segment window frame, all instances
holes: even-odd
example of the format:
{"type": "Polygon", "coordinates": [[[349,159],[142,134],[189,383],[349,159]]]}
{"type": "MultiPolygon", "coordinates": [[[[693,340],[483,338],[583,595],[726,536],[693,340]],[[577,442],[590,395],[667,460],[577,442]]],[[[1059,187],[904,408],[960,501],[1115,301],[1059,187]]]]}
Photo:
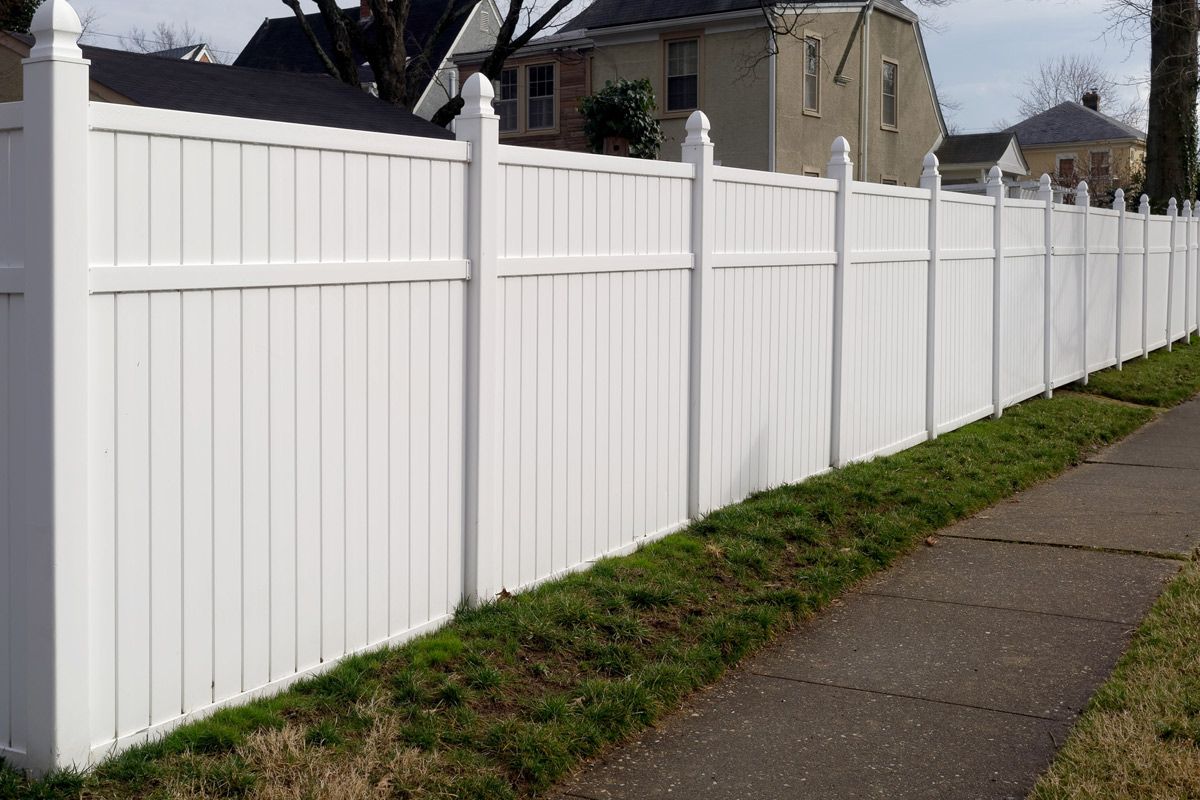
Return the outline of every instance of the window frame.
{"type": "Polygon", "coordinates": [[[1113,154],[1111,148],[1100,148],[1102,149],[1089,150],[1089,178],[1096,180],[1111,180],[1114,178],[1113,165],[1113,154]],[[1095,167],[1094,160],[1097,155],[1106,156],[1108,173],[1104,175],[1098,175],[1094,173],[1095,167]]]}
{"type": "Polygon", "coordinates": [[[899,84],[900,62],[894,58],[884,55],[881,59],[880,78],[880,125],[881,129],[894,132],[899,131],[899,84]],[[887,95],[885,91],[887,68],[890,64],[895,71],[893,101],[894,99],[894,121],[889,124],[886,120],[886,101],[887,95]]]}
{"type": "Polygon", "coordinates": [[[1076,153],[1063,153],[1055,155],[1055,171],[1056,177],[1077,179],[1079,175],[1078,166],[1078,159],[1076,153]],[[1062,169],[1062,163],[1065,161],[1070,161],[1072,165],[1072,171],[1069,176],[1064,173],[1062,169]]]}
{"type": "Polygon", "coordinates": [[[518,66],[507,66],[502,69],[500,79],[495,89],[495,99],[493,103],[493,110],[503,119],[499,107],[499,103],[511,103],[514,110],[513,115],[514,127],[506,130],[501,122],[500,131],[501,136],[519,133],[521,129],[520,76],[522,69],[518,66]],[[504,75],[510,72],[514,74],[514,80],[515,96],[508,99],[503,99],[503,87],[504,75]]]}
{"type": "Polygon", "coordinates": [[[522,132],[542,134],[557,132],[559,127],[558,118],[558,110],[559,72],[555,61],[539,61],[520,65],[525,79],[518,84],[518,93],[524,95],[524,108],[520,119],[522,132]],[[551,125],[543,127],[534,128],[529,125],[529,112],[531,96],[530,91],[530,70],[549,67],[551,71],[552,92],[548,95],[539,95],[538,99],[549,97],[551,101],[551,125]]]}
{"type": "Polygon", "coordinates": [[[704,36],[702,30],[689,30],[660,35],[660,56],[661,64],[660,77],[662,90],[660,94],[661,102],[660,119],[685,118],[696,110],[703,108],[704,104],[703,68],[704,64],[704,36]],[[697,48],[696,97],[696,105],[685,109],[671,109],[669,105],[670,95],[669,54],[671,44],[695,40],[697,48]]]}
{"type": "Polygon", "coordinates": [[[802,113],[809,116],[820,117],[822,96],[821,85],[821,64],[823,48],[823,36],[809,31],[805,31],[803,40],[802,65],[802,113]],[[815,74],[815,82],[816,100],[814,109],[808,107],[807,85],[809,76],[808,67],[808,48],[810,40],[816,43],[817,49],[817,70],[815,74]]]}

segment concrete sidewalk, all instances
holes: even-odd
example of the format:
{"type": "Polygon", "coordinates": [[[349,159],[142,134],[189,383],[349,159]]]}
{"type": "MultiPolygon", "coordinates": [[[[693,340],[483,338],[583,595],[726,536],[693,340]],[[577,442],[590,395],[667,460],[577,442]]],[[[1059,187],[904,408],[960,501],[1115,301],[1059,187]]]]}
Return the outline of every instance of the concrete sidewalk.
{"type": "Polygon", "coordinates": [[[859,589],[801,631],[753,659],[656,728],[586,770],[557,796],[567,798],[650,800],[654,798],[890,798],[1024,798],[1092,694],[1111,671],[1137,625],[1163,587],[1200,543],[1200,401],[1191,401],[1070,472],[941,532],[939,541],[859,589]]]}

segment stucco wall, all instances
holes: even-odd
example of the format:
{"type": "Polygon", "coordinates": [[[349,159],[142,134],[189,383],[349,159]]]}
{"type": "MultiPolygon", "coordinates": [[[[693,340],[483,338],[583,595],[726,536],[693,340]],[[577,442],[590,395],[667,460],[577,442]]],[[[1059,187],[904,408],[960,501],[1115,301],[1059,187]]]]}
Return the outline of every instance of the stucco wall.
{"type": "Polygon", "coordinates": [[[821,105],[819,115],[806,114],[803,109],[804,45],[797,37],[781,38],[777,75],[778,141],[778,170],[796,173],[815,170],[823,174],[833,139],[844,135],[851,145],[851,156],[859,169],[858,178],[878,183],[884,176],[896,178],[901,185],[917,185],[924,156],[935,147],[941,132],[936,107],[922,58],[914,25],[877,9],[871,17],[871,42],[868,61],[867,158],[864,171],[859,128],[862,57],[859,35],[847,46],[858,12],[810,14],[800,23],[805,33],[822,38],[821,105]],[[898,62],[898,130],[882,129],[882,72],[884,56],[898,62]],[[844,55],[845,63],[842,73],[851,81],[841,86],[834,79],[844,55]]]}
{"type": "MultiPolygon", "coordinates": [[[[769,168],[769,86],[767,65],[764,60],[752,70],[749,64],[767,51],[766,29],[701,34],[700,105],[711,120],[716,159],[726,166],[764,170],[769,168]]],[[[679,161],[685,133],[685,122],[690,112],[669,114],[665,112],[664,43],[657,33],[652,38],[632,43],[612,45],[597,40],[592,63],[592,86],[595,91],[611,80],[649,78],[653,86],[665,137],[661,159],[679,161]]],[[[690,30],[685,25],[667,35],[690,30]]]]}

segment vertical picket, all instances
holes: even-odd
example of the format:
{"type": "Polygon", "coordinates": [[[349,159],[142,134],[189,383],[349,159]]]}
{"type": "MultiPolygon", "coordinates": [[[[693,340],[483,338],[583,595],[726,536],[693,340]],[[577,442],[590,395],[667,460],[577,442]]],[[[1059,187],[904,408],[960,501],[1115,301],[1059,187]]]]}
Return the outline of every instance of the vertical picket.
{"type": "Polygon", "coordinates": [[[1075,200],[1075,206],[1083,209],[1082,243],[1083,257],[1081,288],[1081,300],[1080,317],[1082,329],[1081,338],[1082,382],[1085,386],[1089,382],[1088,339],[1088,310],[1090,255],[1090,196],[1089,187],[1086,181],[1082,181],[1077,185],[1075,200]]]}
{"type": "Polygon", "coordinates": [[[1176,247],[1178,216],[1178,207],[1176,198],[1172,197],[1169,202],[1167,214],[1170,220],[1170,230],[1168,242],[1169,250],[1166,317],[1166,347],[1168,353],[1173,350],[1174,334],[1175,277],[1178,269],[1176,247]]]}
{"type": "Polygon", "coordinates": [[[692,518],[701,513],[710,499],[710,470],[704,460],[712,429],[712,392],[714,384],[709,373],[712,365],[714,296],[713,254],[715,219],[714,186],[712,176],[714,146],[708,135],[712,125],[702,111],[695,111],[689,118],[686,125],[688,135],[683,146],[683,160],[693,165],[695,172],[692,184],[691,246],[693,254],[693,262],[690,304],[691,314],[689,339],[688,490],[687,512],[692,518]]]}
{"type": "Polygon", "coordinates": [[[1114,333],[1115,339],[1116,369],[1119,371],[1123,370],[1123,360],[1122,334],[1124,322],[1125,268],[1127,245],[1126,218],[1127,211],[1124,189],[1118,188],[1114,194],[1113,209],[1119,212],[1118,227],[1117,282],[1116,298],[1115,327],[1114,333]]]}

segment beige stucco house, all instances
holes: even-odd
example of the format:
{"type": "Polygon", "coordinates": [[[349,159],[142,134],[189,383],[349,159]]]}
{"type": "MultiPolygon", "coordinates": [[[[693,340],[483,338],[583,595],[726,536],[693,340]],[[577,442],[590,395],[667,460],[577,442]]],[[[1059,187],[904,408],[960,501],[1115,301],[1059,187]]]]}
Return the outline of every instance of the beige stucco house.
{"type": "Polygon", "coordinates": [[[804,174],[823,174],[834,138],[847,137],[860,180],[911,185],[917,184],[924,155],[938,147],[946,133],[916,15],[899,0],[825,0],[765,7],[759,0],[693,0],[684,3],[659,0],[597,0],[563,29],[587,39],[588,81],[596,90],[611,80],[649,78],[654,87],[665,135],[664,158],[677,158],[687,117],[699,107],[711,118],[718,161],[729,166],[804,174]]]}

